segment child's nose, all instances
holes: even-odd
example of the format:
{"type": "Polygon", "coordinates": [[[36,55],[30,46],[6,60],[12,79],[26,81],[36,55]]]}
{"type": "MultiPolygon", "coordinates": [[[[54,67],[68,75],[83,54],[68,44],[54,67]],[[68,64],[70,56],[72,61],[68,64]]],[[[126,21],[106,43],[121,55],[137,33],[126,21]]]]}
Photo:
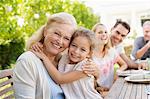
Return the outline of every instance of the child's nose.
{"type": "Polygon", "coordinates": [[[78,47],[75,51],[75,53],[79,53],[80,51],[78,47]]]}

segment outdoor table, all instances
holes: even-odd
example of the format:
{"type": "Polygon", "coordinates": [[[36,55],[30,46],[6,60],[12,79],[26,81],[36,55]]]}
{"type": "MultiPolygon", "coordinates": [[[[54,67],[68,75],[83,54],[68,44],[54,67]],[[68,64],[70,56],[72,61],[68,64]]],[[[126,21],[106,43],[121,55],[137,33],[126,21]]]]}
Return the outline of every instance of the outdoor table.
{"type": "Polygon", "coordinates": [[[133,83],[125,81],[123,77],[119,77],[115,82],[109,91],[107,95],[104,99],[150,99],[150,95],[147,94],[145,90],[147,86],[148,87],[149,86],[150,88],[150,83],[141,84],[139,83],[133,83]]]}

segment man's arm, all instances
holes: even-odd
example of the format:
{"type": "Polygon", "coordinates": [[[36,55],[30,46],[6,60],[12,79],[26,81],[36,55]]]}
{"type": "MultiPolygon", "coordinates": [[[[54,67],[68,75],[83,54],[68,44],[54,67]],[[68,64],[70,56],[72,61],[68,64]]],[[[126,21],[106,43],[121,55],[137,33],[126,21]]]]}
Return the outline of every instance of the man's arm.
{"type": "Polygon", "coordinates": [[[127,56],[125,55],[127,54],[123,53],[119,55],[121,56],[121,58],[125,61],[128,66],[128,68],[131,68],[138,69],[138,64],[136,63],[127,56]]]}
{"type": "Polygon", "coordinates": [[[138,50],[136,54],[136,58],[139,59],[147,52],[150,47],[150,41],[140,49],[138,50]]]}

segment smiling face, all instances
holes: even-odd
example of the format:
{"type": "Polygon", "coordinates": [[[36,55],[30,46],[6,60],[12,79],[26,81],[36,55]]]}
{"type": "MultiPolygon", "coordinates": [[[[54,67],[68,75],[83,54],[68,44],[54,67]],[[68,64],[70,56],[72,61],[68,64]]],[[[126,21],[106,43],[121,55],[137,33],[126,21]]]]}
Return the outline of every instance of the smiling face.
{"type": "Polygon", "coordinates": [[[45,48],[44,50],[50,54],[52,55],[56,55],[61,52],[65,50],[69,45],[71,36],[72,36],[74,28],[72,28],[72,26],[67,24],[55,23],[56,22],[52,23],[49,27],[50,28],[45,29],[44,34],[44,38],[45,36],[44,40],[44,44],[45,48]]]}
{"type": "Polygon", "coordinates": [[[150,40],[150,24],[146,24],[148,25],[144,25],[143,27],[144,39],[147,40],[145,41],[150,40]]]}
{"type": "Polygon", "coordinates": [[[75,63],[77,63],[81,61],[90,56],[90,46],[91,46],[89,41],[87,37],[77,36],[79,37],[74,38],[70,45],[69,50],[68,54],[69,52],[69,56],[70,62],[74,64],[75,63]]]}
{"type": "Polygon", "coordinates": [[[99,41],[101,44],[107,44],[108,42],[108,36],[107,32],[106,27],[102,25],[98,25],[96,28],[95,33],[96,33],[96,37],[99,41]]]}
{"type": "Polygon", "coordinates": [[[111,33],[111,37],[110,35],[111,41],[113,46],[115,46],[121,43],[127,35],[128,33],[130,31],[123,26],[124,25],[118,24],[116,27],[112,28],[111,33]]]}

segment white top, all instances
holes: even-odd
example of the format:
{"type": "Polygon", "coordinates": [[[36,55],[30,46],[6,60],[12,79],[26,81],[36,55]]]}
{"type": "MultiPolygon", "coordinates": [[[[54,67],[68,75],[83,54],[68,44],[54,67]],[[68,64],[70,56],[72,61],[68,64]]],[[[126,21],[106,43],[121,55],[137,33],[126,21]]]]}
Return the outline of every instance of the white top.
{"type": "Polygon", "coordinates": [[[102,58],[98,57],[93,57],[93,61],[99,66],[100,72],[100,77],[97,81],[98,85],[103,87],[110,88],[112,86],[114,78],[114,65],[116,62],[118,55],[118,54],[114,48],[110,48],[108,52],[108,55],[106,55],[102,58]]]}
{"type": "Polygon", "coordinates": [[[116,46],[115,47],[115,48],[119,55],[121,54],[125,54],[125,52],[123,44],[122,43],[116,46]]]}
{"type": "MultiPolygon", "coordinates": [[[[82,78],[79,80],[72,82],[73,83],[61,84],[61,86],[62,88],[66,98],[64,99],[102,99],[101,95],[95,90],[94,85],[94,78],[91,74],[91,76],[89,76],[82,78]]],[[[81,62],[77,64],[68,64],[68,57],[67,55],[63,55],[59,63],[58,68],[60,72],[64,72],[64,73],[76,70],[81,71],[82,71],[82,65],[85,64],[86,60],[84,60],[81,62]]]]}
{"type": "Polygon", "coordinates": [[[42,62],[36,55],[29,51],[24,53],[17,59],[16,65],[14,69],[13,78],[14,85],[13,85],[15,92],[15,99],[64,99],[62,98],[58,98],[61,96],[62,92],[61,88],[53,82],[53,81],[48,74],[48,73],[45,68],[42,62]]]}

